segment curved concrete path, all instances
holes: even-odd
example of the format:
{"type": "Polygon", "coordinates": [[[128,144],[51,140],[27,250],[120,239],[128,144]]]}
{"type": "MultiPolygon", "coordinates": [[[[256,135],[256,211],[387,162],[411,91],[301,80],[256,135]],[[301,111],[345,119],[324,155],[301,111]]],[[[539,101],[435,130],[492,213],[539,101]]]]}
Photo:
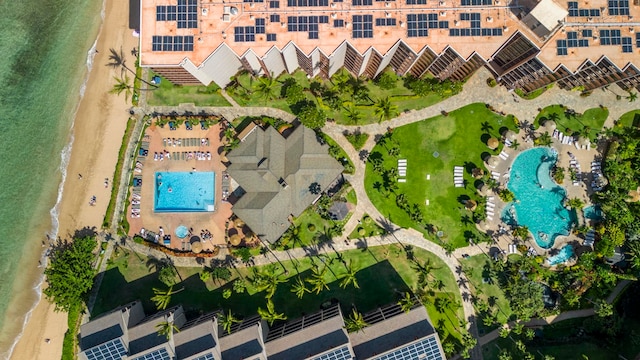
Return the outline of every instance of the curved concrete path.
{"type": "MultiPolygon", "coordinates": [[[[344,177],[352,184],[357,196],[357,204],[351,217],[345,226],[343,235],[327,248],[319,251],[341,251],[363,246],[359,242],[347,243],[343,240],[357,227],[358,222],[365,213],[392,233],[395,239],[375,237],[365,239],[366,242],[374,241],[382,245],[397,241],[430,251],[444,261],[453,273],[460,287],[461,297],[466,299],[469,292],[466,286],[468,281],[457,258],[464,254],[478,254],[487,250],[480,246],[471,246],[455,250],[452,256],[448,256],[442,247],[424,238],[422,234],[412,229],[402,229],[389,222],[369,200],[364,187],[365,164],[360,158],[359,154],[346,139],[343,135],[344,130],[352,131],[358,128],[370,136],[362,150],[369,151],[375,146],[375,136],[384,134],[389,127],[397,127],[437,116],[443,111],[450,112],[466,105],[479,102],[491,104],[497,111],[515,115],[520,121],[533,121],[541,108],[555,104],[561,104],[581,113],[590,108],[605,106],[609,107],[609,116],[605,125],[609,126],[624,113],[636,109],[636,105],[624,99],[616,101],[616,94],[625,95],[624,91],[615,86],[613,91],[597,90],[589,97],[581,97],[579,93],[566,91],[555,87],[533,100],[524,100],[500,86],[490,89],[485,82],[492,75],[483,67],[473,75],[465,84],[462,92],[443,101],[423,109],[410,111],[388,121],[358,126],[350,126],[328,123],[322,130],[332,138],[345,150],[355,167],[355,173],[344,177]]],[[[192,104],[182,104],[177,107],[149,107],[145,106],[141,109],[148,114],[155,112],[168,113],[175,111],[190,111],[197,114],[202,111],[223,116],[228,119],[246,116],[268,116],[280,118],[287,121],[293,121],[295,116],[282,110],[266,107],[241,107],[223,91],[223,96],[233,105],[228,107],[197,107],[192,104]]],[[[469,332],[478,339],[474,306],[468,301],[462,301],[465,317],[469,322],[469,332]]],[[[292,249],[286,253],[274,252],[275,256],[284,259],[308,256],[310,248],[292,249]]],[[[255,257],[255,264],[261,264],[275,262],[272,255],[255,257]]],[[[474,360],[483,358],[478,344],[471,353],[474,360]]],[[[131,244],[137,251],[150,252],[149,248],[131,244]]],[[[175,258],[177,266],[187,259],[175,258]]],[[[198,266],[193,258],[194,264],[184,264],[184,266],[198,266]]]]}

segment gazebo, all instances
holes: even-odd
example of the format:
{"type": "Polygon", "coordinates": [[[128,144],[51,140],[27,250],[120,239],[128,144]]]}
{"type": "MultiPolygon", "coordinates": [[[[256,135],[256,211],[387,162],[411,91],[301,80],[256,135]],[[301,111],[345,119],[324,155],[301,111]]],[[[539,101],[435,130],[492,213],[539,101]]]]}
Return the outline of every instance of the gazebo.
{"type": "Polygon", "coordinates": [[[497,148],[499,146],[499,142],[498,139],[491,137],[493,138],[488,139],[487,144],[488,147],[493,150],[497,148]]]}

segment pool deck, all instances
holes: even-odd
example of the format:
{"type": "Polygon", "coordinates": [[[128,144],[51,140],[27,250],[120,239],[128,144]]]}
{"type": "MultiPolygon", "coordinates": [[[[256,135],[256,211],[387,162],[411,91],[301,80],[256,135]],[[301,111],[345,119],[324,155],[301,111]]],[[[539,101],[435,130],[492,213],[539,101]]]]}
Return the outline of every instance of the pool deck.
{"type": "MultiPolygon", "coordinates": [[[[562,144],[559,139],[552,138],[553,142],[551,146],[557,150],[558,154],[557,166],[565,169],[565,179],[561,186],[567,191],[567,198],[580,198],[585,202],[585,206],[590,206],[589,194],[593,193],[589,185],[593,177],[591,170],[591,162],[600,154],[594,145],[590,150],[582,149],[577,149],[574,145],[562,144]],[[569,152],[573,155],[586,178],[577,185],[573,185],[569,175],[570,159],[569,152]]],[[[506,204],[493,192],[495,207],[493,220],[487,220],[487,229],[479,229],[491,235],[500,249],[508,249],[510,244],[515,244],[514,239],[510,232],[499,231],[507,227],[502,221],[500,215],[506,204]]],[[[522,130],[517,135],[517,140],[521,146],[516,150],[505,146],[503,152],[509,155],[506,160],[501,159],[495,167],[488,170],[500,174],[499,186],[504,187],[508,179],[512,163],[519,153],[534,147],[533,141],[528,138],[522,130]]],[[[548,249],[541,248],[530,235],[524,245],[532,248],[540,255],[553,255],[567,244],[573,245],[576,253],[581,254],[579,249],[585,240],[573,234],[566,236],[559,236],[555,238],[553,246],[548,249]]],[[[578,224],[584,224],[585,220],[580,211],[578,211],[578,224]]],[[[536,136],[542,133],[546,130],[542,127],[536,130],[536,136]]]]}
{"type": "Polygon", "coordinates": [[[165,234],[171,234],[171,248],[179,250],[189,250],[188,237],[183,239],[178,238],[175,234],[175,230],[178,226],[183,225],[193,229],[193,235],[200,235],[201,231],[207,230],[212,234],[212,238],[202,241],[204,251],[213,250],[216,245],[226,245],[225,236],[225,228],[227,221],[232,214],[231,204],[222,200],[222,177],[226,167],[220,160],[219,149],[223,146],[221,142],[221,125],[212,126],[207,130],[202,130],[199,125],[188,131],[183,124],[175,130],[170,130],[168,125],[163,128],[159,127],[154,124],[146,130],[143,142],[148,142],[148,155],[140,172],[134,172],[134,177],[142,177],[142,185],[140,189],[131,191],[140,193],[140,217],[132,217],[132,204],[128,205],[126,214],[130,225],[129,236],[139,234],[142,228],[159,234],[161,226],[165,234]],[[154,213],[154,176],[156,172],[177,171],[184,172],[195,171],[215,171],[215,211],[208,212],[154,213]],[[154,160],[154,153],[161,153],[166,151],[170,153],[195,152],[199,151],[210,152],[212,156],[212,160],[182,160],[182,156],[178,159],[170,159],[165,156],[164,160],[154,160]],[[181,146],[166,145],[162,140],[167,138],[182,139],[186,138],[209,139],[209,145],[202,145],[200,141],[196,141],[196,146],[185,146],[184,140],[181,146]]]}

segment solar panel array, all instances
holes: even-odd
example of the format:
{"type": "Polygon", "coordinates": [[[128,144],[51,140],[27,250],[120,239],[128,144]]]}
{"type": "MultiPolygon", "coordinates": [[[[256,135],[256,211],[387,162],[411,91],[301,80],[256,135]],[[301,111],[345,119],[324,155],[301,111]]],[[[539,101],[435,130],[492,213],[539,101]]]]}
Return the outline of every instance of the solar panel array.
{"type": "Polygon", "coordinates": [[[412,360],[416,359],[427,360],[445,360],[438,346],[435,336],[431,336],[417,342],[401,348],[387,354],[374,358],[376,360],[412,360]]]}
{"type": "Polygon", "coordinates": [[[319,6],[324,7],[328,6],[328,0],[287,0],[287,5],[293,7],[299,6],[304,7],[317,7],[319,6]]]}
{"type": "Polygon", "coordinates": [[[352,0],[352,5],[357,6],[371,6],[372,4],[372,0],[352,0]]]}
{"type": "Polygon", "coordinates": [[[197,28],[197,0],[177,0],[177,28],[197,28]]]}
{"type": "Polygon", "coordinates": [[[238,27],[234,27],[234,41],[237,42],[251,42],[255,41],[255,27],[253,26],[236,26],[238,27]]]}
{"type": "Polygon", "coordinates": [[[556,45],[557,43],[557,55],[566,55],[568,54],[567,45],[567,40],[557,40],[556,45]]]}
{"type": "Polygon", "coordinates": [[[573,17],[596,17],[601,15],[600,10],[601,9],[591,9],[587,8],[587,9],[579,7],[579,3],[575,1],[570,1],[572,2],[568,2],[568,16],[573,17]]]}
{"type": "Polygon", "coordinates": [[[601,30],[599,31],[600,37],[600,44],[603,45],[620,45],[621,43],[621,31],[618,29],[615,29],[611,30],[601,30]]]}
{"type": "Polygon", "coordinates": [[[625,53],[629,53],[633,52],[632,47],[632,38],[630,37],[623,37],[622,40],[622,52],[625,53]]]}
{"type": "Polygon", "coordinates": [[[627,0],[609,0],[608,3],[608,11],[609,15],[628,15],[630,14],[629,9],[629,1],[627,0]]]}
{"type": "Polygon", "coordinates": [[[407,37],[424,37],[428,36],[428,19],[427,14],[407,14],[407,30],[408,28],[407,37]]]}
{"type": "Polygon", "coordinates": [[[481,13],[463,13],[459,15],[461,21],[470,21],[470,28],[455,28],[449,30],[449,35],[452,36],[464,37],[473,36],[503,36],[503,28],[481,28],[481,13]]]}
{"type": "Polygon", "coordinates": [[[353,359],[348,347],[346,346],[345,346],[330,352],[317,357],[313,358],[313,360],[349,360],[353,359]]]}
{"type": "Polygon", "coordinates": [[[120,338],[117,338],[84,351],[84,353],[88,360],[119,360],[128,353],[124,346],[120,338]]]}
{"type": "Polygon", "coordinates": [[[215,360],[215,358],[212,353],[208,353],[204,355],[202,355],[192,359],[193,360],[215,360]]]}
{"type": "Polygon", "coordinates": [[[376,18],[376,26],[396,26],[396,19],[394,18],[376,18]]]}
{"type": "Polygon", "coordinates": [[[461,5],[464,6],[470,6],[493,5],[492,0],[461,0],[461,5]]]}
{"type": "Polygon", "coordinates": [[[640,33],[636,33],[635,35],[636,41],[636,47],[640,48],[640,33]]]}
{"type": "Polygon", "coordinates": [[[593,32],[592,31],[591,29],[586,29],[582,30],[582,37],[588,38],[586,37],[592,37],[593,32]]]}
{"type": "Polygon", "coordinates": [[[567,46],[568,48],[577,47],[587,47],[589,46],[588,41],[587,39],[578,39],[578,33],[574,31],[570,32],[567,32],[567,46]]]}
{"type": "Polygon", "coordinates": [[[133,358],[132,360],[171,360],[171,358],[168,353],[166,349],[167,348],[161,348],[150,353],[133,358]]]}
{"type": "Polygon", "coordinates": [[[353,23],[352,26],[352,38],[373,38],[373,15],[353,15],[352,18],[353,23]]]}
{"type": "Polygon", "coordinates": [[[336,28],[340,28],[345,26],[344,24],[344,20],[340,19],[336,19],[335,21],[334,19],[333,26],[336,28]]]}
{"type": "Polygon", "coordinates": [[[280,15],[278,14],[271,14],[270,17],[270,22],[274,22],[276,23],[280,22],[280,15]]]}
{"type": "Polygon", "coordinates": [[[423,5],[427,4],[427,1],[425,0],[406,0],[406,4],[409,5],[423,5]]]}
{"type": "Polygon", "coordinates": [[[194,37],[192,36],[165,36],[154,35],[152,38],[152,51],[193,51],[194,37]]]}
{"type": "Polygon", "coordinates": [[[321,19],[324,23],[328,23],[328,16],[288,16],[287,19],[289,32],[308,32],[308,39],[319,39],[319,25],[321,19]]]}

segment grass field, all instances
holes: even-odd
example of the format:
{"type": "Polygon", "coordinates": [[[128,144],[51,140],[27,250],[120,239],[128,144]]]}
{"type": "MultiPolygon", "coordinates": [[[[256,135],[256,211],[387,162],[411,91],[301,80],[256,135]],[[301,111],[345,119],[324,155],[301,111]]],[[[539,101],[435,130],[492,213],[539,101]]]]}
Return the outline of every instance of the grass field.
{"type": "Polygon", "coordinates": [[[408,214],[396,205],[395,196],[387,194],[376,189],[383,180],[382,176],[374,171],[371,162],[367,163],[365,182],[367,194],[373,203],[383,215],[397,225],[407,228],[414,228],[427,235],[426,224],[434,225],[444,233],[443,241],[451,242],[457,247],[466,246],[468,235],[477,233],[474,223],[463,220],[471,217],[471,212],[465,210],[461,201],[468,198],[479,200],[475,190],[474,179],[469,172],[474,167],[483,168],[483,156],[499,154],[501,147],[492,152],[486,145],[486,140],[489,136],[498,137],[501,129],[515,129],[515,122],[507,117],[503,117],[488,110],[484,104],[477,103],[469,105],[454,111],[445,116],[441,115],[433,118],[400,127],[393,130],[392,142],[399,147],[399,156],[389,156],[386,146],[376,145],[372,151],[370,157],[382,156],[385,169],[397,167],[397,159],[407,159],[407,182],[398,184],[398,193],[404,193],[408,202],[419,205],[426,222],[421,224],[411,220],[408,214]],[[453,166],[464,166],[466,170],[464,176],[466,183],[465,188],[455,188],[453,182],[453,166]],[[429,200],[428,207],[425,200],[429,200]]]}
{"type": "MultiPolygon", "coordinates": [[[[367,80],[365,85],[368,90],[370,101],[355,104],[355,108],[361,113],[362,117],[358,124],[374,123],[380,120],[374,115],[374,102],[379,99],[388,97],[399,112],[428,107],[442,100],[442,97],[434,93],[422,97],[414,95],[411,91],[404,86],[402,78],[398,78],[395,89],[385,90],[376,85],[373,81],[367,80]]],[[[252,96],[239,96],[244,90],[237,93],[233,91],[227,91],[240,106],[267,106],[277,108],[285,111],[292,112],[291,108],[283,97],[276,98],[269,101],[252,96]]],[[[288,78],[294,78],[299,85],[306,90],[305,94],[308,99],[318,103],[317,99],[308,91],[311,82],[303,71],[297,71],[292,74],[283,74],[277,78],[278,84],[275,88],[275,92],[280,95],[282,85],[288,78]]],[[[345,116],[343,109],[336,111],[322,105],[328,118],[334,119],[337,124],[357,125],[345,116]]],[[[242,87],[250,92],[255,86],[256,80],[248,74],[239,74],[237,78],[242,87]]],[[[328,87],[333,88],[333,83],[329,80],[313,79],[316,81],[320,81],[328,87]]],[[[351,99],[347,96],[341,96],[342,103],[351,103],[351,99]]],[[[347,71],[342,69],[338,73],[347,71]]]]}
{"type": "MultiPolygon", "coordinates": [[[[284,313],[291,319],[318,310],[322,304],[333,299],[339,300],[344,310],[349,311],[354,304],[360,312],[364,313],[383,305],[395,302],[402,293],[416,287],[417,276],[400,245],[392,245],[342,252],[343,259],[359,270],[356,275],[360,288],[356,290],[350,286],[345,289],[340,288],[338,279],[346,270],[334,253],[321,257],[305,258],[298,260],[280,260],[289,273],[281,276],[288,279],[287,283],[280,284],[273,298],[277,310],[284,313]],[[295,276],[308,277],[313,261],[321,266],[323,261],[329,268],[325,276],[330,289],[318,294],[307,294],[300,300],[290,291],[295,276]]],[[[149,314],[155,310],[151,300],[153,287],[166,288],[158,279],[157,273],[146,266],[148,260],[128,250],[121,250],[114,254],[106,271],[92,315],[94,317],[118,306],[137,299],[142,301],[145,309],[149,314]]],[[[222,292],[236,278],[250,276],[250,270],[245,268],[232,269],[233,278],[229,283],[219,284],[212,281],[203,282],[198,275],[202,268],[178,268],[182,281],[173,289],[186,289],[173,296],[171,305],[180,304],[190,313],[208,312],[218,309],[230,309],[235,313],[242,316],[254,315],[258,306],[265,307],[264,294],[258,293],[250,287],[242,294],[235,293],[228,299],[222,298],[222,292]]],[[[452,297],[460,303],[460,295],[453,275],[442,261],[430,253],[420,249],[414,249],[415,258],[423,260],[428,259],[437,267],[431,274],[445,283],[445,289],[435,295],[452,297]]],[[[426,306],[434,324],[441,324],[444,335],[460,339],[458,318],[463,319],[462,308],[448,309],[443,313],[437,312],[431,300],[426,306]]]]}
{"type": "MultiPolygon", "coordinates": [[[[193,103],[197,106],[231,106],[228,102],[220,93],[220,89],[214,82],[208,86],[198,85],[175,85],[163,78],[157,89],[148,91],[146,93],[148,104],[154,106],[176,106],[182,103],[193,103]]],[[[151,79],[155,74],[150,74],[151,79]]]]}
{"type": "Polygon", "coordinates": [[[588,136],[594,143],[597,134],[602,128],[609,112],[606,108],[594,108],[586,110],[583,114],[577,114],[574,116],[570,116],[562,105],[553,105],[545,108],[539,113],[535,120],[534,125],[537,129],[547,119],[551,119],[555,121],[558,129],[566,134],[568,133],[576,135],[583,132],[587,126],[590,130],[588,136]]]}
{"type": "Polygon", "coordinates": [[[351,240],[367,237],[380,235],[385,233],[384,229],[377,224],[368,214],[365,214],[360,221],[359,225],[354,229],[348,237],[348,239],[353,239],[351,240]],[[359,230],[362,229],[362,231],[359,230]]]}
{"type": "Polygon", "coordinates": [[[636,110],[629,112],[622,115],[619,120],[618,124],[628,127],[633,125],[638,126],[640,126],[640,110],[636,110]]]}

